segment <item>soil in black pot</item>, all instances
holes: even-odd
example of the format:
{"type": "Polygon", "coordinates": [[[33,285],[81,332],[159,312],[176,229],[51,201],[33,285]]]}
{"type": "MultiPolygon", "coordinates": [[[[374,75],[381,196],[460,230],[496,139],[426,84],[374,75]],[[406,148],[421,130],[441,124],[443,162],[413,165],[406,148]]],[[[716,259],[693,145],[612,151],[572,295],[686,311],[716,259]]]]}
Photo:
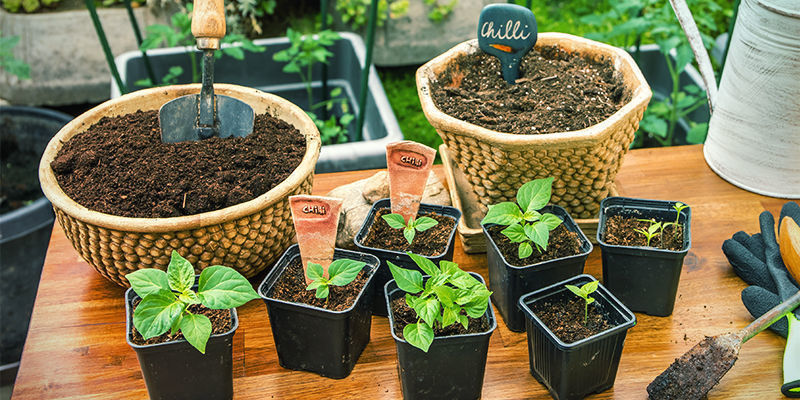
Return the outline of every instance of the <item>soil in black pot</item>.
{"type": "Polygon", "coordinates": [[[380,216],[392,213],[390,209],[381,209],[376,212],[372,223],[362,242],[364,246],[381,249],[405,252],[410,251],[416,254],[427,256],[436,256],[445,252],[452,232],[455,227],[455,222],[453,218],[436,213],[420,211],[417,218],[424,216],[432,218],[438,221],[437,225],[422,232],[417,232],[410,246],[405,238],[402,229],[394,229],[380,216]]]}
{"type": "MultiPolygon", "coordinates": [[[[230,331],[232,322],[231,319],[231,313],[229,309],[216,310],[207,308],[200,304],[188,306],[187,310],[193,314],[200,314],[208,317],[212,325],[212,335],[225,333],[230,331]]],[[[183,333],[179,332],[173,335],[168,331],[162,335],[145,340],[135,327],[131,323],[131,342],[137,345],[149,345],[174,341],[184,339],[183,333]]],[[[137,307],[141,300],[137,298],[133,303],[133,310],[137,307]]]]}
{"type": "MultiPolygon", "coordinates": [[[[636,217],[627,217],[616,215],[608,218],[605,222],[605,229],[602,237],[604,242],[610,245],[629,246],[647,246],[647,239],[645,235],[635,230],[640,228],[646,232],[651,222],[638,220],[636,217]]],[[[679,251],[683,248],[683,225],[669,224],[663,231],[651,239],[650,246],[655,248],[679,251]]],[[[656,221],[662,223],[675,221],[656,221]]]]}
{"type": "Polygon", "coordinates": [[[329,296],[325,299],[319,299],[315,297],[316,290],[306,290],[307,285],[305,281],[301,258],[296,256],[289,264],[273,287],[269,297],[280,300],[297,303],[301,303],[334,311],[344,311],[353,305],[369,279],[367,272],[363,268],[352,282],[344,286],[329,286],[329,296]]]}
{"type": "Polygon", "coordinates": [[[516,84],[508,84],[502,77],[500,64],[497,58],[480,51],[459,56],[451,63],[432,85],[432,97],[437,107],[445,113],[458,119],[495,131],[519,134],[538,134],[580,130],[596,124],[608,118],[630,100],[631,94],[624,84],[621,74],[615,71],[612,62],[607,59],[592,60],[567,52],[557,46],[544,46],[531,51],[522,58],[519,78],[516,84]]]}
{"type": "Polygon", "coordinates": [[[41,154],[34,151],[21,149],[17,141],[16,136],[3,134],[0,138],[0,215],[22,207],[43,196],[38,179],[38,165],[41,154]]]}
{"type": "Polygon", "coordinates": [[[524,259],[518,257],[520,243],[512,243],[510,239],[501,233],[505,226],[496,225],[488,227],[488,231],[492,239],[497,246],[500,252],[508,263],[515,266],[525,266],[535,264],[541,262],[575,255],[580,253],[581,244],[578,233],[569,231],[563,223],[552,231],[551,230],[547,249],[541,253],[535,248],[530,256],[524,259]]]}
{"type": "MultiPolygon", "coordinates": [[[[438,321],[434,327],[434,336],[437,337],[486,332],[490,327],[488,319],[485,314],[480,318],[474,318],[468,317],[468,329],[465,329],[459,322],[443,328],[438,321]]],[[[410,324],[417,323],[419,320],[417,313],[411,308],[407,304],[404,296],[393,299],[391,303],[392,314],[394,321],[394,334],[403,339],[403,329],[410,324]]],[[[462,315],[467,315],[463,310],[462,315]]]]}
{"type": "Polygon", "coordinates": [[[265,114],[255,116],[254,131],[246,137],[230,138],[215,138],[177,143],[161,143],[157,111],[139,111],[127,115],[103,118],[84,132],[74,136],[62,147],[51,165],[60,186],[71,199],[92,210],[119,216],[146,218],[183,216],[217,210],[251,200],[268,191],[288,177],[300,163],[306,151],[305,137],[290,124],[265,114]]]}
{"type": "Polygon", "coordinates": [[[571,298],[564,297],[560,299],[544,300],[535,303],[531,308],[534,314],[561,340],[565,343],[572,343],[596,334],[612,327],[609,316],[601,311],[595,306],[596,302],[588,305],[588,316],[584,324],[585,302],[582,298],[575,297],[571,298]]]}

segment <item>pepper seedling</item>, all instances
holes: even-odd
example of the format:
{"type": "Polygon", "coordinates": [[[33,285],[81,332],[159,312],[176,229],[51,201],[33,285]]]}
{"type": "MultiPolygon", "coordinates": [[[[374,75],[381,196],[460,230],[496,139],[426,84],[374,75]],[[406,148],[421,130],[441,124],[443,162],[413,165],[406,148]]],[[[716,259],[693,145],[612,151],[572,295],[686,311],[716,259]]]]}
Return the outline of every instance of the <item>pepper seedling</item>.
{"type": "Polygon", "coordinates": [[[247,280],[234,269],[217,265],[203,269],[199,277],[197,293],[191,289],[195,281],[194,266],[173,249],[167,271],[154,268],[143,269],[130,273],[125,276],[136,294],[141,297],[141,301],[134,310],[133,321],[135,327],[145,340],[161,335],[169,330],[174,336],[179,330],[191,345],[204,354],[206,345],[212,331],[212,324],[206,315],[193,314],[187,310],[189,305],[200,304],[210,309],[227,309],[237,307],[259,297],[247,280]]]}
{"type": "Polygon", "coordinates": [[[684,209],[689,207],[689,206],[681,202],[676,202],[673,206],[673,207],[676,211],[676,218],[674,223],[672,224],[676,225],[678,224],[681,211],[684,209]]]}
{"type": "Polygon", "coordinates": [[[323,272],[323,266],[309,261],[306,271],[307,276],[311,281],[306,290],[316,290],[315,296],[320,299],[327,298],[329,294],[329,286],[344,286],[350,283],[355,279],[366,264],[365,262],[347,259],[336,259],[328,267],[329,278],[325,278],[323,272]]]}
{"type": "Polygon", "coordinates": [[[437,225],[438,221],[430,217],[410,218],[407,225],[402,215],[394,213],[382,215],[382,217],[392,229],[403,229],[403,234],[408,243],[411,244],[417,232],[423,232],[437,225]]]}
{"type": "Polygon", "coordinates": [[[438,267],[427,258],[408,252],[412,260],[430,277],[423,283],[423,276],[419,271],[400,268],[391,262],[387,262],[398,288],[406,292],[405,298],[407,305],[416,312],[418,319],[416,323],[406,325],[403,330],[403,335],[406,341],[413,346],[427,352],[434,339],[434,325],[446,327],[459,322],[467,330],[469,322],[468,318],[481,318],[486,312],[491,293],[485,285],[468,273],[460,269],[456,263],[441,260],[438,267]]]}
{"type": "Polygon", "coordinates": [[[538,179],[523,184],[518,190],[516,198],[517,202],[503,202],[490,206],[486,216],[482,219],[481,224],[494,224],[508,226],[501,232],[513,243],[520,243],[518,250],[518,258],[523,259],[529,257],[533,252],[534,245],[540,254],[546,249],[549,241],[549,232],[557,228],[563,221],[556,215],[549,213],[539,213],[541,209],[549,203],[551,197],[553,177],[538,179]]]}
{"type": "Polygon", "coordinates": [[[587,325],[588,321],[588,305],[594,302],[595,299],[588,296],[597,290],[598,286],[598,281],[591,281],[581,286],[580,288],[574,285],[565,285],[566,288],[576,295],[584,299],[585,303],[584,321],[584,325],[587,325]]]}
{"type": "Polygon", "coordinates": [[[652,239],[654,237],[661,234],[665,226],[661,222],[657,222],[654,220],[643,219],[639,219],[639,221],[649,222],[650,224],[646,230],[641,228],[635,228],[634,231],[643,235],[647,238],[646,246],[649,247],[652,239]]]}

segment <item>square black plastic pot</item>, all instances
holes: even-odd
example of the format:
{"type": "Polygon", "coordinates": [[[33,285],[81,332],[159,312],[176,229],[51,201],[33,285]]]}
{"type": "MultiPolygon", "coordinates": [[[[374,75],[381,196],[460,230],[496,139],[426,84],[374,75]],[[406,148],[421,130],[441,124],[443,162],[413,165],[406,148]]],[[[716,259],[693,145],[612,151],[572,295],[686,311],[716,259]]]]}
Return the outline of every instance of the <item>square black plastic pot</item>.
{"type": "Polygon", "coordinates": [[[575,255],[541,262],[525,266],[515,266],[509,263],[501,253],[488,231],[491,224],[481,227],[487,239],[487,259],[489,274],[489,289],[493,292],[492,300],[497,307],[509,330],[522,333],[525,329],[525,317],[516,304],[522,295],[560,281],[583,273],[585,262],[593,247],[591,243],[574,220],[564,208],[556,205],[548,205],[541,210],[542,213],[551,213],[561,218],[565,226],[569,231],[577,233],[580,243],[580,253],[575,255]]]}
{"type": "Polygon", "coordinates": [[[280,365],[288,369],[314,372],[322,376],[337,379],[345,378],[350,374],[370,338],[372,298],[375,274],[379,261],[373,255],[340,249],[334,250],[334,259],[346,258],[366,262],[364,269],[369,275],[368,281],[350,308],[340,311],[333,311],[305,304],[286,301],[272,298],[272,290],[280,277],[293,260],[300,257],[299,246],[296,244],[288,248],[269,273],[259,287],[258,292],[266,304],[273,336],[280,365]]]}
{"type": "MultiPolygon", "coordinates": [[[[493,309],[490,303],[486,312],[490,327],[486,332],[439,337],[435,337],[427,353],[417,348],[394,334],[394,322],[391,310],[391,301],[399,297],[405,296],[405,292],[399,289],[395,281],[391,280],[384,285],[385,302],[391,330],[396,346],[398,358],[398,373],[400,377],[403,396],[404,400],[419,399],[424,400],[479,399],[481,395],[490,338],[497,325],[493,309]]],[[[484,279],[478,274],[470,272],[472,276],[484,283],[484,279]]]]}
{"type": "MultiPolygon", "coordinates": [[[[422,271],[405,252],[375,248],[364,245],[363,242],[379,210],[391,208],[390,199],[386,198],[375,202],[365,219],[361,228],[354,238],[355,246],[362,252],[374,255],[381,261],[374,280],[375,290],[373,294],[373,315],[386,316],[386,307],[383,303],[384,297],[380,290],[392,277],[387,262],[389,261],[402,268],[422,271]]],[[[450,233],[446,249],[440,254],[433,256],[424,256],[437,265],[442,260],[452,261],[453,257],[455,233],[462,214],[460,210],[454,207],[420,203],[419,212],[434,212],[454,219],[455,223],[453,229],[450,233]]]]}
{"type": "Polygon", "coordinates": [[[676,251],[639,246],[621,246],[608,244],[603,239],[607,219],[613,216],[620,215],[639,218],[674,221],[677,212],[672,208],[676,201],[649,200],[620,197],[608,197],[601,202],[597,240],[602,252],[603,284],[616,295],[631,310],[655,316],[669,316],[673,311],[684,258],[690,249],[691,243],[690,223],[691,219],[691,209],[687,208],[681,211],[679,221],[684,227],[683,245],[681,251],[676,251]]]}
{"type": "MultiPolygon", "coordinates": [[[[126,341],[136,352],[150,399],[185,399],[189,400],[205,398],[212,399],[233,399],[232,348],[232,340],[238,325],[238,316],[235,308],[230,309],[232,327],[228,332],[212,335],[207,342],[205,355],[201,353],[184,339],[151,345],[137,345],[132,342],[131,331],[133,324],[133,301],[139,297],[131,288],[125,292],[126,306],[126,341]]],[[[194,279],[197,283],[199,275],[194,279]]],[[[197,290],[197,284],[192,289],[197,290]]]]}
{"type": "Polygon", "coordinates": [[[601,284],[591,296],[596,300],[593,304],[608,315],[613,327],[597,334],[572,343],[563,343],[531,310],[535,303],[546,300],[574,297],[575,295],[565,288],[565,284],[580,286],[596,279],[591,275],[582,274],[522,296],[519,300],[519,308],[525,313],[530,371],[537,380],[544,384],[555,399],[581,399],[590,393],[599,393],[613,387],[627,331],[637,323],[633,313],[601,284]]]}

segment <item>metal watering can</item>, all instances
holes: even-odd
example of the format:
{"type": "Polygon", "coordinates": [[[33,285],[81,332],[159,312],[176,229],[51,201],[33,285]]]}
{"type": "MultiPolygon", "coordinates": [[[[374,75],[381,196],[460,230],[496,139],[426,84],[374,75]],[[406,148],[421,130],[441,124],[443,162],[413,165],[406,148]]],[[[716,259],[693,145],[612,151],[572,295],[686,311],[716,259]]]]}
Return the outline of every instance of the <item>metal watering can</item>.
{"type": "Polygon", "coordinates": [[[746,190],[769,196],[800,200],[800,0],[742,0],[740,6],[718,90],[712,66],[697,27],[685,0],[669,0],[695,54],[707,92],[711,114],[708,133],[704,147],[705,160],[711,169],[725,180],[746,190]]]}

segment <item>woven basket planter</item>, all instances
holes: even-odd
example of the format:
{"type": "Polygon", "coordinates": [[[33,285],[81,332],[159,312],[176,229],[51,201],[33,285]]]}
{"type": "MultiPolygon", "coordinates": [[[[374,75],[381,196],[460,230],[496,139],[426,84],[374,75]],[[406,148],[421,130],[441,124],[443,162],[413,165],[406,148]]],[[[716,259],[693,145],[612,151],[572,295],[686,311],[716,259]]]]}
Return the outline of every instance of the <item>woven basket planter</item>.
{"type": "Polygon", "coordinates": [[[288,178],[269,191],[250,201],[215,211],[186,216],[167,218],[135,218],[115,216],[90,210],[78,204],[67,196],[59,186],[50,165],[63,143],[106,116],[124,115],[139,110],[158,110],[165,102],[186,94],[199,93],[201,85],[195,84],[141,90],[106,102],[81,115],[62,128],[49,143],[40,163],[39,176],[44,195],[52,202],[57,219],[73,246],[90,265],[106,278],[122,286],[130,286],[123,276],[138,269],[154,267],[164,269],[169,264],[171,251],[175,250],[188,259],[198,270],[212,265],[224,265],[236,269],[246,277],[252,277],[274,263],[289,245],[295,234],[288,201],[290,195],[311,193],[314,167],[318,158],[321,144],[318,131],[312,121],[300,108],[276,96],[253,89],[233,85],[215,84],[215,92],[237,98],[252,106],[256,114],[266,112],[295,126],[306,138],[307,151],[299,165],[288,178]]]}
{"type": "Polygon", "coordinates": [[[607,196],[651,96],[652,92],[633,59],[623,50],[601,43],[566,34],[556,33],[541,33],[535,47],[556,45],[568,51],[594,58],[607,57],[619,72],[631,96],[630,101],[603,122],[578,131],[533,135],[522,135],[498,132],[471,124],[447,115],[437,108],[432,99],[430,85],[452,60],[462,54],[472,54],[480,51],[476,39],[462,43],[420,67],[416,75],[418,94],[426,117],[442,138],[459,168],[464,172],[484,209],[489,205],[504,201],[514,201],[518,188],[527,181],[538,178],[554,177],[552,202],[566,208],[575,218],[596,218],[601,200],[607,196]]]}

